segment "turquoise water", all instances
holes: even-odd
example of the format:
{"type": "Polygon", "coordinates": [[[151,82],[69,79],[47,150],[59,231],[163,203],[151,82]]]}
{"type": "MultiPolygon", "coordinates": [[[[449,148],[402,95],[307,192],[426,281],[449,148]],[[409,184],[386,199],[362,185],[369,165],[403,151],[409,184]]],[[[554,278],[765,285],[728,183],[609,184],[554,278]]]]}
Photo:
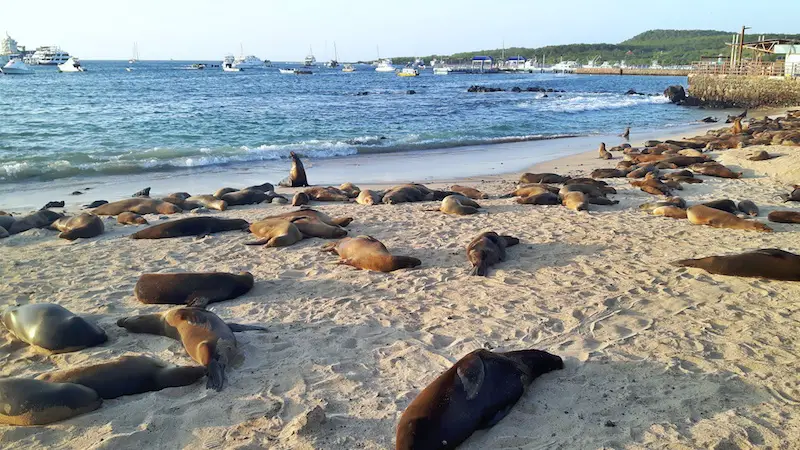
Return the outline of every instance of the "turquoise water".
{"type": "Polygon", "coordinates": [[[686,78],[590,76],[540,74],[435,76],[429,71],[413,79],[378,73],[368,66],[358,66],[355,74],[315,67],[313,76],[281,75],[276,68],[227,74],[219,69],[186,70],[186,62],[139,62],[130,73],[125,62],[84,62],[86,73],[60,74],[53,68],[37,68],[35,76],[0,76],[0,108],[4,112],[0,126],[0,184],[56,180],[62,178],[177,171],[219,170],[227,166],[255,166],[286,158],[291,150],[311,159],[342,157],[368,153],[427,150],[572,135],[588,135],[622,131],[624,126],[652,130],[689,124],[710,113],[669,105],[662,96],[625,96],[627,89],[659,95],[669,84],[685,84],[686,78]],[[476,84],[505,88],[534,86],[567,91],[563,93],[466,93],[468,86],[476,84]]]}

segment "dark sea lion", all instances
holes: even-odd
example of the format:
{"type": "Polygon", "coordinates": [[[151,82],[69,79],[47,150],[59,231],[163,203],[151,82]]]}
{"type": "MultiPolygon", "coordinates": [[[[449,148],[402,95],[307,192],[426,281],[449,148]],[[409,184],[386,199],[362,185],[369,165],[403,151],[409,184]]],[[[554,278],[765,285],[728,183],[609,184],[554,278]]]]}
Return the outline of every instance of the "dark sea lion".
{"type": "Polygon", "coordinates": [[[764,151],[759,151],[753,155],[748,158],[748,160],[753,161],[763,161],[768,160],[774,158],[774,156],[771,156],[768,152],[764,151]]]}
{"type": "Polygon", "coordinates": [[[630,171],[626,175],[626,177],[632,179],[636,179],[645,177],[648,173],[654,173],[658,174],[658,169],[653,165],[643,165],[645,166],[640,166],[630,171]]]}
{"type": "MultiPolygon", "coordinates": [[[[616,189],[611,186],[606,182],[602,180],[590,178],[581,177],[579,178],[574,178],[566,181],[562,187],[581,184],[586,185],[594,186],[600,190],[603,195],[610,194],[615,194],[617,193],[616,189]]],[[[555,188],[552,192],[556,193],[559,191],[555,188]]]]}
{"type": "Polygon", "coordinates": [[[313,187],[307,188],[304,192],[309,198],[317,201],[348,202],[351,198],[348,193],[337,188],[328,186],[330,187],[313,187]]]}
{"type": "Polygon", "coordinates": [[[735,202],[729,199],[723,199],[721,200],[716,200],[702,203],[702,205],[712,208],[727,212],[733,214],[739,212],[738,208],[735,202]]]}
{"type": "Polygon", "coordinates": [[[150,192],[151,188],[147,187],[133,194],[132,197],[138,197],[145,198],[149,197],[150,192]]]}
{"type": "Polygon", "coordinates": [[[484,232],[479,235],[470,242],[467,247],[467,256],[468,260],[472,265],[472,269],[469,275],[486,276],[489,267],[506,260],[506,248],[512,246],[519,244],[519,239],[511,236],[501,236],[494,232],[484,232]]]}
{"type": "Polygon", "coordinates": [[[524,393],[526,387],[543,374],[564,368],[563,360],[558,356],[539,350],[526,350],[498,353],[483,349],[469,353],[431,383],[411,402],[401,416],[397,426],[396,450],[440,450],[455,449],[477,430],[492,427],[506,416],[524,393]]]}
{"type": "Polygon", "coordinates": [[[519,183],[524,184],[561,184],[569,180],[571,178],[567,176],[562,176],[557,174],[551,173],[524,173],[520,178],[519,183]]]}
{"type": "Polygon", "coordinates": [[[309,196],[304,192],[297,192],[293,197],[291,202],[292,206],[300,206],[308,204],[310,200],[309,196]]]}
{"type": "Polygon", "coordinates": [[[39,209],[45,210],[43,209],[58,208],[62,208],[66,205],[64,201],[50,201],[41,208],[39,209]]]}
{"type": "Polygon", "coordinates": [[[307,179],[305,170],[302,162],[298,156],[294,152],[290,152],[290,156],[292,160],[292,165],[289,176],[278,184],[281,186],[290,187],[304,187],[309,186],[307,179]]]}
{"type": "Polygon", "coordinates": [[[191,385],[205,375],[206,369],[199,366],[171,367],[155,359],[145,356],[124,356],[104,363],[44,373],[35,379],[53,383],[70,383],[84,386],[93,390],[103,399],[112,399],[124,396],[156,391],[171,387],[177,387],[191,385]]]}
{"type": "Polygon", "coordinates": [[[96,410],[101,406],[102,400],[96,392],[91,389],[81,385],[69,383],[52,383],[38,380],[14,378],[0,379],[0,405],[4,405],[0,412],[0,424],[22,426],[44,425],[64,420],[96,410]]]}
{"type": "Polygon", "coordinates": [[[250,291],[254,283],[254,276],[248,272],[244,272],[237,274],[221,272],[210,272],[208,273],[179,273],[145,274],[141,275],[136,284],[134,290],[135,298],[144,304],[162,304],[187,305],[199,298],[204,298],[207,304],[236,298],[250,291]]]}
{"type": "Polygon", "coordinates": [[[90,238],[98,236],[103,233],[105,229],[103,221],[96,215],[88,213],[83,213],[74,217],[62,217],[53,222],[51,228],[55,229],[61,232],[58,237],[72,241],[81,238],[90,238]]]}
{"type": "Polygon", "coordinates": [[[182,212],[182,209],[176,205],[158,200],[146,198],[133,198],[105,204],[94,209],[92,212],[97,215],[109,215],[114,216],[124,212],[133,212],[141,215],[148,214],[174,214],[182,212]]]}
{"type": "Polygon", "coordinates": [[[800,223],[800,212],[794,211],[773,211],[768,214],[768,220],[772,222],[781,223],[800,223]]]}
{"type": "Polygon", "coordinates": [[[567,192],[581,192],[587,195],[587,197],[605,197],[605,193],[600,188],[595,185],[587,184],[564,184],[557,193],[563,197],[567,192]]]}
{"type": "Polygon", "coordinates": [[[221,211],[226,211],[228,204],[225,200],[223,200],[211,195],[198,195],[196,196],[187,197],[186,201],[196,203],[210,209],[221,211]]]}
{"type": "Polygon", "coordinates": [[[288,204],[289,200],[285,197],[282,195],[278,194],[274,192],[268,192],[267,195],[267,199],[266,201],[273,204],[288,204]]]}
{"type": "Polygon", "coordinates": [[[571,210],[578,211],[586,211],[589,209],[588,206],[587,196],[583,193],[578,191],[570,191],[561,196],[562,204],[571,210]]]}
{"type": "Polygon", "coordinates": [[[227,206],[237,206],[263,203],[269,197],[265,192],[253,189],[244,189],[234,192],[228,193],[222,196],[220,199],[227,203],[227,206]]]}
{"type": "Polygon", "coordinates": [[[279,218],[268,218],[255,222],[249,226],[251,233],[262,239],[252,242],[246,243],[246,245],[264,245],[267,247],[284,247],[289,246],[303,239],[304,235],[293,222],[301,220],[304,218],[293,218],[289,219],[279,218]]]}
{"type": "Polygon", "coordinates": [[[168,197],[181,199],[182,200],[186,200],[193,196],[186,192],[175,192],[169,194],[168,197]]]}
{"type": "Polygon", "coordinates": [[[45,228],[50,226],[58,219],[65,216],[62,214],[47,210],[41,210],[37,212],[21,218],[17,218],[12,222],[7,230],[10,235],[12,235],[24,232],[34,228],[45,228]]]}
{"type": "Polygon", "coordinates": [[[356,198],[360,193],[360,188],[352,183],[347,182],[340,185],[339,189],[347,194],[351,198],[356,198]]]}
{"type": "Polygon", "coordinates": [[[468,215],[475,214],[479,212],[480,205],[468,198],[460,195],[451,195],[442,200],[439,210],[447,214],[458,215],[468,215]]]}
{"type": "Polygon", "coordinates": [[[794,186],[793,191],[789,194],[781,194],[780,196],[784,203],[787,202],[791,201],[800,202],[800,185],[794,186]]]}
{"type": "Polygon", "coordinates": [[[635,187],[639,187],[643,191],[653,195],[663,195],[667,196],[671,195],[671,187],[657,179],[649,174],[641,181],[631,179],[630,184],[635,187]]]}
{"type": "Polygon", "coordinates": [[[685,209],[687,205],[683,199],[679,197],[669,197],[661,201],[645,203],[640,205],[638,209],[651,213],[655,209],[664,206],[674,206],[678,208],[685,209]]]}
{"type": "Polygon", "coordinates": [[[669,205],[667,206],[662,206],[655,208],[650,213],[655,216],[661,216],[676,219],[687,219],[687,213],[685,209],[674,206],[669,205]]]}
{"type": "Polygon", "coordinates": [[[7,230],[3,227],[0,226],[0,239],[10,237],[10,235],[7,230]]]}
{"type": "Polygon", "coordinates": [[[237,192],[239,190],[232,188],[228,187],[224,187],[216,191],[213,195],[215,198],[220,199],[225,195],[229,193],[237,192]]]}
{"type": "Polygon", "coordinates": [[[97,200],[82,206],[83,209],[92,209],[109,203],[108,201],[104,200],[97,200]]]}
{"type": "Polygon", "coordinates": [[[690,167],[693,171],[704,175],[725,178],[737,179],[742,177],[743,172],[734,172],[725,166],[717,163],[717,164],[702,165],[694,164],[690,167]]]}
{"type": "Polygon", "coordinates": [[[382,201],[386,204],[394,204],[410,202],[433,201],[440,201],[455,192],[435,190],[430,189],[423,185],[419,184],[406,184],[404,185],[394,186],[385,192],[382,201]]]}
{"type": "Polygon", "coordinates": [[[721,228],[749,230],[764,232],[772,232],[773,230],[766,225],[756,221],[742,219],[733,214],[706,206],[702,205],[696,205],[687,209],[687,215],[690,223],[698,225],[706,225],[717,228],[721,228]]]}
{"type": "Polygon", "coordinates": [[[627,140],[629,140],[630,136],[630,127],[626,127],[625,131],[620,135],[622,137],[627,140]]]}
{"type": "Polygon", "coordinates": [[[145,218],[138,214],[130,212],[122,212],[117,217],[117,223],[125,225],[146,225],[149,223],[145,218]]]}
{"type": "Polygon", "coordinates": [[[800,281],[800,255],[795,254],[778,249],[760,249],[755,251],[740,254],[724,256],[713,256],[704,258],[680,260],[671,264],[677,266],[699,268],[713,274],[746,277],[752,277],[788,281],[800,281]]]}
{"type": "Polygon", "coordinates": [[[256,330],[266,331],[260,327],[226,323],[215,314],[206,310],[200,302],[195,302],[199,307],[178,307],[161,313],[136,316],[118,319],[117,325],[133,333],[144,333],[164,336],[181,341],[188,354],[197,362],[207,368],[207,388],[219,391],[223,388],[225,377],[225,368],[238,356],[237,343],[233,332],[256,330]]]}
{"type": "Polygon", "coordinates": [[[213,233],[238,230],[246,230],[250,225],[247,221],[240,219],[224,219],[213,217],[192,217],[174,220],[148,227],[131,235],[131,239],[155,239],[172,238],[190,236],[205,236],[213,233]]]}
{"type": "Polygon", "coordinates": [[[12,216],[8,215],[0,215],[0,227],[1,227],[7,230],[9,229],[16,219],[12,216]]]}
{"type": "Polygon", "coordinates": [[[518,197],[515,201],[520,204],[545,205],[558,205],[562,203],[559,196],[550,192],[546,192],[538,194],[532,195],[525,197],[518,197]]]}
{"type": "Polygon", "coordinates": [[[168,196],[160,199],[160,200],[177,206],[183,210],[190,210],[198,208],[203,206],[197,203],[189,201],[181,197],[176,197],[168,196]]]}
{"type": "Polygon", "coordinates": [[[355,238],[345,238],[337,242],[328,244],[322,248],[323,251],[334,252],[338,254],[340,258],[339,263],[349,265],[361,269],[382,272],[391,272],[400,269],[417,267],[422,264],[419,259],[406,256],[393,256],[381,242],[370,236],[359,236],[355,238]]]}
{"type": "Polygon", "coordinates": [[[260,185],[250,186],[244,189],[257,190],[267,193],[272,192],[274,192],[274,186],[270,183],[267,182],[260,185]]]}
{"type": "Polygon", "coordinates": [[[367,189],[361,191],[356,199],[356,203],[363,205],[373,205],[381,203],[382,199],[382,195],[372,190],[367,189]]]}
{"type": "Polygon", "coordinates": [[[0,211],[0,216],[11,216],[11,214],[5,211],[0,211]]]}
{"type": "Polygon", "coordinates": [[[600,168],[592,171],[590,175],[591,178],[622,178],[627,177],[628,171],[624,170],[609,168],[600,168]]]}
{"type": "Polygon", "coordinates": [[[71,352],[102,344],[107,340],[106,333],[99,327],[72,313],[68,310],[56,304],[40,303],[8,308],[2,313],[2,322],[5,326],[16,338],[48,353],[62,353],[71,352]]]}
{"type": "Polygon", "coordinates": [[[755,217],[759,216],[759,209],[754,202],[749,200],[745,200],[739,202],[737,206],[739,211],[750,216],[755,217]]]}
{"type": "Polygon", "coordinates": [[[458,193],[467,197],[474,200],[484,199],[488,199],[489,197],[488,195],[475,188],[465,186],[457,185],[453,185],[449,187],[451,191],[458,193]]]}
{"type": "Polygon", "coordinates": [[[599,155],[599,159],[610,160],[608,159],[613,159],[613,155],[609,152],[607,151],[605,143],[601,143],[598,150],[599,155]]]}

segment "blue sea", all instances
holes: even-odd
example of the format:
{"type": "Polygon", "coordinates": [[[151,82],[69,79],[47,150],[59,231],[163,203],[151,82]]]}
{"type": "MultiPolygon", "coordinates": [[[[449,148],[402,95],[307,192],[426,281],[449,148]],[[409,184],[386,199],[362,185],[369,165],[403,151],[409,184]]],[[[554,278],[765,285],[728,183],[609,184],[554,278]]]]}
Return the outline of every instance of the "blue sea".
{"type": "Polygon", "coordinates": [[[661,94],[669,84],[686,84],[686,78],[533,74],[465,75],[434,76],[429,69],[413,79],[377,72],[370,66],[357,66],[356,73],[344,73],[338,69],[314,68],[313,76],[279,74],[278,67],[227,74],[220,69],[188,70],[188,62],[84,62],[86,73],[60,74],[54,67],[37,67],[34,76],[0,76],[0,184],[42,182],[70,178],[85,180],[100,176],[250,168],[286,159],[291,151],[313,160],[390,152],[424,152],[486,144],[485,151],[492,152],[491,144],[578,135],[585,136],[622,132],[625,126],[654,131],[687,125],[711,113],[669,104],[661,94]],[[469,85],[510,88],[538,87],[566,92],[538,93],[525,92],[467,93],[469,85]],[[624,95],[630,89],[653,95],[624,95]]]}

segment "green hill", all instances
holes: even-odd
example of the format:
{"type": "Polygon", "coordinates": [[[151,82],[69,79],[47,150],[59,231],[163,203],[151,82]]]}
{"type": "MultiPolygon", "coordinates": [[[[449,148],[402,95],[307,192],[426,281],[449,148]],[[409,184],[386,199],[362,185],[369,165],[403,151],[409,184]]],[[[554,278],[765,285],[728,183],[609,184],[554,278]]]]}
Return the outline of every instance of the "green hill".
{"type": "MultiPolygon", "coordinates": [[[[505,57],[519,55],[528,58],[537,57],[540,62],[545,56],[547,63],[555,62],[561,59],[568,60],[576,60],[583,64],[592,59],[598,57],[598,64],[607,61],[614,63],[624,59],[628,65],[648,65],[654,60],[658,60],[661,65],[676,65],[689,64],[699,60],[701,56],[729,55],[731,48],[725,44],[731,42],[732,32],[709,30],[650,30],[618,44],[575,44],[552,46],[537,48],[505,48],[505,57]]],[[[452,62],[468,60],[477,55],[487,55],[499,59],[503,53],[503,49],[493,49],[459,53],[451,55],[431,55],[423,58],[426,62],[433,58],[445,58],[452,62]]],[[[789,35],[785,34],[766,34],[767,38],[800,39],[800,34],[789,35]]],[[[398,57],[393,59],[396,64],[403,64],[415,59],[410,57],[398,57]]],[[[759,39],[760,35],[745,35],[745,41],[754,41],[759,39]]]]}

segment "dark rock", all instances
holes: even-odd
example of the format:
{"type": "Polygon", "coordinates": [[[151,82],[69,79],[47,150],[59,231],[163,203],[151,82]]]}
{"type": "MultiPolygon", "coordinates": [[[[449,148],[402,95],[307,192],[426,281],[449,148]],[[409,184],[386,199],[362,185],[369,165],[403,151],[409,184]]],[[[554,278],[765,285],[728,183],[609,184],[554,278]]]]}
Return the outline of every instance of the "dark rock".
{"type": "Polygon", "coordinates": [[[412,95],[416,94],[416,91],[414,90],[410,90],[406,91],[407,96],[408,95],[412,95]]]}
{"type": "Polygon", "coordinates": [[[626,95],[638,95],[643,96],[646,94],[640,93],[638,92],[633,89],[629,89],[625,94],[626,95]]]}
{"type": "Polygon", "coordinates": [[[684,100],[686,100],[687,96],[685,90],[683,86],[677,85],[669,86],[664,92],[664,96],[668,98],[672,103],[678,103],[684,100]]]}
{"type": "Polygon", "coordinates": [[[513,92],[517,93],[522,92],[522,89],[518,87],[517,88],[516,86],[511,89],[511,92],[513,92]]]}
{"type": "Polygon", "coordinates": [[[145,197],[145,198],[149,197],[150,192],[151,188],[149,187],[146,188],[141,190],[132,195],[132,197],[145,197]]]}
{"type": "Polygon", "coordinates": [[[358,96],[364,96],[369,95],[369,92],[367,91],[363,91],[365,92],[359,92],[354,95],[358,96]]]}
{"type": "Polygon", "coordinates": [[[605,426],[608,427],[616,427],[616,423],[610,420],[608,420],[605,422],[605,426]]]}
{"type": "Polygon", "coordinates": [[[64,201],[50,201],[43,207],[40,209],[58,208],[62,208],[66,205],[64,201]]]}
{"type": "Polygon", "coordinates": [[[468,88],[467,92],[473,93],[494,92],[501,92],[505,90],[501,88],[495,88],[477,85],[473,85],[468,88]]]}
{"type": "Polygon", "coordinates": [[[551,93],[555,91],[551,88],[548,88],[546,92],[551,93]]]}
{"type": "Polygon", "coordinates": [[[70,194],[71,195],[75,196],[78,195],[83,195],[83,192],[79,191],[75,191],[70,194]]]}
{"type": "Polygon", "coordinates": [[[708,116],[710,117],[706,117],[700,120],[700,122],[707,123],[714,123],[718,122],[718,119],[708,116]]]}
{"type": "Polygon", "coordinates": [[[687,96],[684,100],[677,102],[678,105],[683,106],[700,106],[703,104],[701,100],[699,98],[691,96],[687,96]]]}
{"type": "Polygon", "coordinates": [[[541,97],[544,98],[548,98],[550,97],[546,94],[545,94],[541,97]]]}

